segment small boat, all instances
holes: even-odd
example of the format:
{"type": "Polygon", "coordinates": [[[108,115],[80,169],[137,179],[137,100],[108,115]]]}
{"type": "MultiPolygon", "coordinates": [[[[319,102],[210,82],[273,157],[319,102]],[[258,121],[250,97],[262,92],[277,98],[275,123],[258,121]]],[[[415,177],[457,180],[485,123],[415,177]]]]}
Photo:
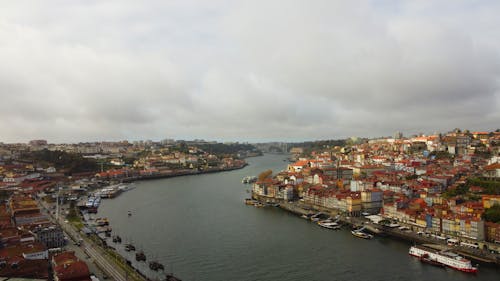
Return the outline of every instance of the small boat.
{"type": "Polygon", "coordinates": [[[122,241],[121,237],[117,235],[113,237],[112,241],[115,243],[121,243],[122,241]]]}
{"type": "Polygon", "coordinates": [[[128,215],[129,217],[133,215],[132,214],[131,211],[128,211],[128,215]]]}
{"type": "Polygon", "coordinates": [[[321,216],[325,215],[324,214],[320,212],[318,213],[317,213],[310,217],[311,221],[317,222],[317,221],[321,220],[321,216]]]}
{"type": "Polygon", "coordinates": [[[164,266],[160,263],[156,261],[151,261],[149,264],[149,268],[152,270],[156,271],[160,270],[164,270],[164,266]]]}
{"type": "Polygon", "coordinates": [[[372,239],[373,237],[373,235],[365,233],[361,231],[357,230],[353,230],[352,232],[351,230],[352,235],[353,235],[360,238],[367,239],[372,239]]]}
{"type": "Polygon", "coordinates": [[[258,178],[255,176],[245,176],[242,180],[243,185],[244,184],[247,184],[256,182],[258,178]]]}
{"type": "Polygon", "coordinates": [[[176,278],[178,277],[173,276],[173,274],[166,274],[166,281],[181,281],[183,280],[176,278]]]}
{"type": "Polygon", "coordinates": [[[334,222],[319,222],[318,225],[325,228],[329,229],[336,230],[340,229],[341,227],[338,223],[334,222]]]}
{"type": "Polygon", "coordinates": [[[135,251],[136,249],[134,245],[130,244],[126,244],[125,246],[125,250],[128,251],[135,251]]]}
{"type": "Polygon", "coordinates": [[[257,202],[257,201],[250,198],[246,198],[248,199],[245,199],[245,204],[248,205],[253,205],[259,202],[257,202]]]}
{"type": "Polygon", "coordinates": [[[136,253],[136,261],[146,261],[146,256],[143,251],[140,251],[136,253]]]}

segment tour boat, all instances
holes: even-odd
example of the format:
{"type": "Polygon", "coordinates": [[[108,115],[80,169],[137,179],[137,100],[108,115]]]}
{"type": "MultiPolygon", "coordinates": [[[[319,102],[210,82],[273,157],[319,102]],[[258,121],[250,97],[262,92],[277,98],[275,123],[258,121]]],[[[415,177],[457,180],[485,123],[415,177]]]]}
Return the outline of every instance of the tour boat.
{"type": "Polygon", "coordinates": [[[429,248],[422,246],[412,246],[409,251],[410,255],[417,257],[420,259],[424,258],[444,265],[449,267],[460,271],[472,273],[476,273],[479,268],[472,266],[471,261],[455,253],[448,251],[439,251],[429,248]]]}

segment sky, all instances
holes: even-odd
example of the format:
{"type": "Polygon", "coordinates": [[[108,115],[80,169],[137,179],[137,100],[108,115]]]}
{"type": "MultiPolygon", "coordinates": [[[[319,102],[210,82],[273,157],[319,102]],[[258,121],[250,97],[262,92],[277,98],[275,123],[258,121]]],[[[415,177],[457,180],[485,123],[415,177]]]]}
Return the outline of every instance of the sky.
{"type": "Polygon", "coordinates": [[[0,0],[0,142],[26,142],[32,139],[45,139],[51,142],[159,139],[200,139],[230,141],[292,141],[341,138],[353,136],[372,137],[392,135],[398,130],[405,134],[443,132],[458,128],[474,130],[496,130],[500,125],[500,1],[383,1],[351,1],[242,0],[178,1],[76,0],[16,1],[0,0]]]}

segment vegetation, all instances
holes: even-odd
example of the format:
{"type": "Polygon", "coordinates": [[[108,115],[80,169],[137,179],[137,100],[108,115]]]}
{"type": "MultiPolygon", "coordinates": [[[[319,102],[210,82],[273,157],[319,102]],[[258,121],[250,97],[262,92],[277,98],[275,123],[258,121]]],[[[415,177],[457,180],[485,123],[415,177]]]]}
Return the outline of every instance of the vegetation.
{"type": "Polygon", "coordinates": [[[342,147],[346,145],[346,140],[321,140],[319,141],[311,141],[298,143],[294,143],[289,146],[291,148],[295,147],[299,147],[303,148],[304,152],[303,151],[303,156],[308,156],[314,151],[319,151],[332,148],[336,146],[338,146],[342,147]]]}
{"type": "Polygon", "coordinates": [[[93,172],[98,170],[98,165],[96,161],[92,159],[83,158],[80,154],[73,153],[69,153],[62,151],[52,151],[45,149],[38,151],[30,152],[23,156],[25,159],[29,159],[45,166],[54,166],[57,170],[63,169],[68,171],[66,172],[70,175],[74,173],[85,172],[93,172]]]}
{"type": "Polygon", "coordinates": [[[466,184],[461,184],[456,188],[452,189],[448,189],[443,193],[443,197],[448,199],[449,198],[461,195],[463,195],[467,194],[469,190],[469,186],[466,184]]]}
{"type": "Polygon", "coordinates": [[[452,159],[453,157],[453,155],[445,151],[437,151],[439,152],[434,151],[430,153],[429,156],[433,156],[437,159],[452,159]]]}
{"type": "Polygon", "coordinates": [[[486,221],[488,221],[496,223],[500,223],[500,205],[498,204],[496,204],[491,207],[485,210],[483,217],[486,221]]]}
{"type": "Polygon", "coordinates": [[[467,186],[478,186],[483,188],[484,190],[484,194],[500,195],[500,181],[490,180],[478,178],[469,178],[467,181],[467,186]]]}
{"type": "Polygon", "coordinates": [[[267,170],[259,174],[258,179],[260,181],[262,181],[266,179],[271,177],[273,172],[269,169],[270,170],[267,170]]]}
{"type": "Polygon", "coordinates": [[[411,180],[418,179],[419,176],[415,174],[411,175],[409,175],[404,178],[407,180],[411,180]]]}
{"type": "Polygon", "coordinates": [[[222,155],[231,155],[236,154],[241,151],[253,151],[257,149],[252,145],[250,144],[242,144],[238,143],[228,144],[219,143],[216,143],[212,144],[199,144],[195,146],[202,150],[211,154],[222,155]]]}
{"type": "Polygon", "coordinates": [[[0,190],[0,201],[4,201],[9,199],[11,195],[12,192],[5,190],[0,190]]]}

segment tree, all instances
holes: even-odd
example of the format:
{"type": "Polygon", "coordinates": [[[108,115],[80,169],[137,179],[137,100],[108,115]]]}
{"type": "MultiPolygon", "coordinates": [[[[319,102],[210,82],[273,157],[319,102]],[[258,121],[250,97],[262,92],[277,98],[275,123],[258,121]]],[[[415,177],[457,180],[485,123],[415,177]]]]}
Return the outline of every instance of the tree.
{"type": "Polygon", "coordinates": [[[258,179],[260,181],[262,181],[266,179],[271,177],[272,173],[272,170],[268,169],[270,170],[267,170],[259,174],[258,179]]]}
{"type": "Polygon", "coordinates": [[[500,205],[498,204],[494,204],[493,206],[485,210],[483,217],[486,221],[488,221],[496,223],[500,223],[500,205]]]}

